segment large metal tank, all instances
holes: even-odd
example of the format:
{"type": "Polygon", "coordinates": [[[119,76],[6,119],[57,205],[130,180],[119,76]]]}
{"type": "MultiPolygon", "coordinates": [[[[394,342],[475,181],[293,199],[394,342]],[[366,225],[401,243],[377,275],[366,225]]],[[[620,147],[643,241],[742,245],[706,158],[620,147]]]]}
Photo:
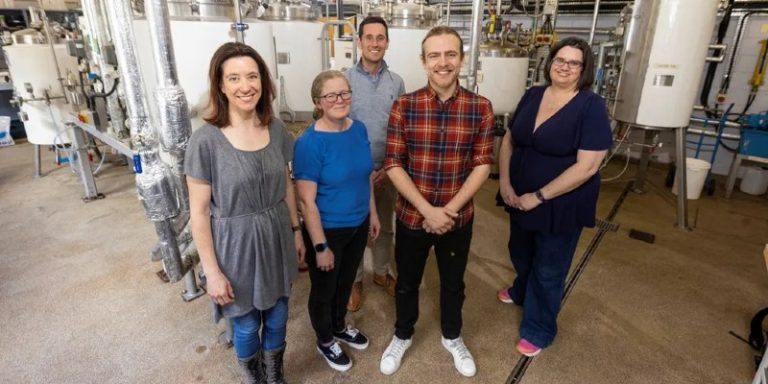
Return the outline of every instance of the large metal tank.
{"type": "MultiPolygon", "coordinates": [[[[64,102],[62,88],[57,75],[56,62],[50,46],[42,33],[35,30],[23,30],[14,33],[13,38],[14,44],[3,47],[14,88],[16,100],[22,99],[19,113],[22,119],[29,142],[38,145],[66,144],[70,142],[69,131],[62,122],[73,110],[70,104],[64,102]],[[51,97],[50,104],[44,100],[46,93],[51,97]]],[[[76,74],[78,70],[77,59],[68,55],[66,44],[53,44],[61,76],[67,76],[67,72],[76,74]]]]}
{"type": "Polygon", "coordinates": [[[421,43],[430,28],[437,25],[440,15],[440,8],[435,6],[429,6],[422,2],[415,3],[402,3],[398,4],[390,3],[371,9],[368,14],[372,16],[379,16],[387,20],[390,43],[385,58],[389,68],[403,78],[406,91],[411,92],[423,87],[427,84],[426,76],[421,59],[421,43]]]}
{"type": "Polygon", "coordinates": [[[612,115],[617,120],[641,126],[668,128],[684,127],[688,125],[704,66],[708,48],[714,28],[719,0],[636,0],[625,40],[624,60],[615,103],[612,108],[612,115]]]}
{"type": "Polygon", "coordinates": [[[503,43],[496,41],[492,41],[480,46],[480,53],[477,77],[478,93],[491,101],[496,115],[502,115],[513,112],[525,91],[528,74],[529,59],[527,51],[509,43],[503,43]]]}
{"type": "Polygon", "coordinates": [[[250,23],[252,29],[255,23],[271,25],[276,50],[277,76],[284,79],[277,82],[278,92],[285,95],[285,102],[288,108],[298,113],[300,119],[309,119],[315,106],[310,97],[310,87],[316,75],[323,70],[323,41],[321,40],[324,24],[316,21],[321,13],[318,7],[296,2],[275,2],[269,4],[258,22],[250,23]],[[282,82],[284,89],[280,89],[282,82]]]}
{"type": "MultiPolygon", "coordinates": [[[[187,15],[170,17],[170,24],[179,83],[185,93],[191,112],[192,130],[196,129],[205,123],[203,119],[208,103],[209,86],[208,79],[208,72],[210,60],[216,50],[224,43],[237,41],[235,34],[231,27],[233,20],[219,16],[222,7],[214,8],[218,14],[193,17],[187,15]]],[[[148,90],[149,104],[153,114],[157,115],[157,104],[154,100],[155,81],[156,77],[149,27],[145,19],[138,18],[133,21],[142,73],[148,90]]],[[[253,47],[265,60],[274,80],[276,71],[275,63],[276,59],[271,25],[253,20],[247,21],[250,28],[244,32],[244,42],[253,47]]],[[[276,88],[278,82],[274,81],[276,88]]]]}

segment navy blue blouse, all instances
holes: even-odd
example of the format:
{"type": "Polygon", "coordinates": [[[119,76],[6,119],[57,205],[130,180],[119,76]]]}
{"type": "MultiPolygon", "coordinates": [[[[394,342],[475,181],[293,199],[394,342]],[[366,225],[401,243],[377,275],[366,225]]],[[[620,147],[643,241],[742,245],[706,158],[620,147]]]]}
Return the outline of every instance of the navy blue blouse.
{"type": "MultiPolygon", "coordinates": [[[[600,151],[609,149],[612,143],[612,135],[604,99],[590,90],[581,90],[564,106],[534,131],[536,118],[546,86],[530,88],[522,98],[509,125],[514,145],[509,167],[510,181],[517,195],[533,192],[543,187],[557,177],[576,162],[578,150],[600,151]]],[[[600,185],[599,173],[572,191],[554,198],[529,211],[525,212],[506,206],[512,220],[516,221],[522,228],[551,233],[569,232],[584,227],[593,227],[595,223],[596,204],[600,185]]]]}

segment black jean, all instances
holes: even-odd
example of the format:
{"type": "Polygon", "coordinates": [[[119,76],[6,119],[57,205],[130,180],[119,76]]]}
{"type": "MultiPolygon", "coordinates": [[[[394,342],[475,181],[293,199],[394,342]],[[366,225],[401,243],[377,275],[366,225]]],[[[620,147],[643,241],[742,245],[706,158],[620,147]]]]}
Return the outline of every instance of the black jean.
{"type": "Polygon", "coordinates": [[[334,254],[334,268],[328,271],[322,271],[317,268],[316,254],[311,240],[306,230],[302,231],[307,252],[306,257],[311,283],[311,287],[308,304],[308,308],[311,322],[319,343],[326,344],[333,341],[332,331],[339,331],[345,328],[345,318],[347,311],[347,306],[358,267],[363,257],[367,242],[369,227],[369,218],[357,227],[323,229],[329,247],[334,254]]]}
{"type": "Polygon", "coordinates": [[[395,255],[398,275],[396,287],[396,312],[395,335],[401,339],[410,339],[414,332],[414,327],[419,315],[419,290],[430,249],[434,246],[440,279],[440,307],[442,336],[448,339],[454,339],[460,337],[462,325],[462,308],[465,297],[464,293],[465,285],[463,279],[466,268],[472,235],[472,221],[461,227],[441,235],[430,234],[423,230],[411,230],[398,220],[396,225],[395,255]]]}

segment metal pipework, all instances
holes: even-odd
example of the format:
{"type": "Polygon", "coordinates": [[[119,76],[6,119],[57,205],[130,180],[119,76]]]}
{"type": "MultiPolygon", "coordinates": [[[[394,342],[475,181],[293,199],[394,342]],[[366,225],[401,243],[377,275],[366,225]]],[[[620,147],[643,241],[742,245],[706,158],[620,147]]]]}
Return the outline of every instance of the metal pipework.
{"type": "MultiPolygon", "coordinates": [[[[44,9],[43,0],[38,0],[39,7],[41,12],[43,25],[46,38],[51,51],[57,75],[57,79],[61,88],[61,91],[64,96],[64,103],[69,105],[69,101],[66,96],[67,92],[66,88],[64,84],[64,78],[62,77],[54,46],[49,23],[46,13],[44,9]]],[[[35,12],[30,12],[31,15],[35,12]]]]}
{"type": "MultiPolygon", "coordinates": [[[[239,43],[244,43],[244,32],[248,27],[248,25],[243,23],[242,20],[241,7],[240,0],[234,0],[235,16],[235,22],[232,26],[236,33],[236,41],[239,43]]],[[[167,7],[166,12],[167,14],[167,7]]]]}
{"type": "Polygon", "coordinates": [[[592,46],[594,39],[595,32],[597,24],[598,15],[600,6],[600,0],[595,0],[592,22],[589,37],[588,43],[591,47],[592,46]]]}
{"type": "MultiPolygon", "coordinates": [[[[117,79],[106,71],[110,67],[106,62],[102,53],[105,49],[105,45],[111,40],[106,30],[106,20],[104,17],[104,8],[100,0],[82,0],[82,8],[91,30],[90,34],[94,41],[91,50],[99,68],[101,77],[104,83],[104,93],[113,87],[117,79]]],[[[119,102],[118,91],[106,97],[107,106],[112,128],[117,136],[121,138],[128,137],[129,133],[124,125],[125,117],[119,102]]]]}
{"type": "Polygon", "coordinates": [[[189,208],[188,191],[183,171],[184,155],[192,132],[187,99],[178,81],[173,44],[171,35],[167,0],[150,0],[145,2],[145,12],[151,36],[158,86],[155,91],[155,95],[158,106],[160,141],[163,147],[170,155],[170,164],[180,213],[174,220],[175,233],[179,234],[188,223],[189,219],[189,208]]]}
{"type": "MultiPolygon", "coordinates": [[[[356,35],[356,27],[348,21],[344,20],[329,20],[325,22],[321,32],[320,41],[322,45],[321,54],[322,66],[322,70],[326,70],[330,68],[330,54],[328,42],[330,38],[328,31],[328,26],[339,26],[343,29],[343,26],[349,26],[353,32],[353,35],[356,35]]],[[[357,44],[352,44],[352,59],[354,63],[357,63],[357,44]]]]}
{"type": "Polygon", "coordinates": [[[132,25],[131,10],[129,0],[119,0],[113,2],[107,9],[110,18],[116,53],[126,93],[125,98],[129,113],[132,146],[135,152],[134,157],[142,169],[136,175],[137,188],[147,216],[153,222],[163,250],[163,263],[170,282],[182,280],[185,270],[171,220],[179,214],[179,208],[170,171],[160,159],[158,142],[150,123],[145,94],[137,53],[136,41],[132,25]]]}
{"type": "Polygon", "coordinates": [[[472,22],[470,36],[469,68],[467,76],[467,89],[473,92],[477,92],[477,68],[479,57],[479,53],[481,26],[481,20],[483,12],[483,0],[473,0],[472,5],[472,22]]]}

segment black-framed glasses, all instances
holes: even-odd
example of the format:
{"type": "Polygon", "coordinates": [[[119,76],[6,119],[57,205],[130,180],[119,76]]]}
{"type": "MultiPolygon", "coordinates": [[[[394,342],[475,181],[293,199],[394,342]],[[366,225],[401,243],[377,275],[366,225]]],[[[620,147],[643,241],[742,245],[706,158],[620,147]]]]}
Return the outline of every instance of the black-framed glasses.
{"type": "Polygon", "coordinates": [[[323,95],[319,97],[327,102],[332,103],[333,103],[337,102],[339,98],[340,98],[345,101],[350,100],[352,96],[352,91],[350,90],[346,90],[341,92],[335,93],[330,93],[323,95]]]}
{"type": "Polygon", "coordinates": [[[560,57],[556,57],[552,60],[552,64],[559,66],[567,65],[569,69],[578,69],[582,67],[583,63],[583,62],[575,60],[566,60],[560,57]]]}

